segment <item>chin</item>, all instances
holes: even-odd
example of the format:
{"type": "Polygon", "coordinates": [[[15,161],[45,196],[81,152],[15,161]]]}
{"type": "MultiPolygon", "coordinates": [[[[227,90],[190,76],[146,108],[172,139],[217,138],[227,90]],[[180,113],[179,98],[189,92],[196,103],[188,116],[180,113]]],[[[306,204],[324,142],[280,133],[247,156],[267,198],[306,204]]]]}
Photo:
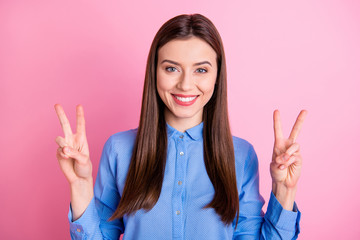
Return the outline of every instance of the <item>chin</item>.
{"type": "Polygon", "coordinates": [[[177,118],[191,118],[195,116],[195,114],[193,113],[176,113],[173,115],[177,118]]]}
{"type": "Polygon", "coordinates": [[[199,111],[191,111],[172,111],[173,115],[177,118],[179,118],[186,119],[186,118],[190,119],[196,117],[196,116],[198,112],[199,111]]]}

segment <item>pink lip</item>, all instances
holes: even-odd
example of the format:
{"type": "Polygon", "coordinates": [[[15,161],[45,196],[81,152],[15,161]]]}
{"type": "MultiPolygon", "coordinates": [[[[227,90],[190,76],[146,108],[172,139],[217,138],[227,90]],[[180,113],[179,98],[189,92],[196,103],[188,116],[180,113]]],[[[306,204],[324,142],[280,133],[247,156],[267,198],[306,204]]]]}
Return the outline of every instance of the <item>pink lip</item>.
{"type": "Polygon", "coordinates": [[[199,95],[189,95],[175,94],[171,94],[173,98],[176,103],[182,106],[188,106],[192,105],[196,101],[198,97],[197,96],[199,95]],[[189,102],[182,102],[175,97],[175,96],[182,97],[196,97],[195,99],[189,102]]]}

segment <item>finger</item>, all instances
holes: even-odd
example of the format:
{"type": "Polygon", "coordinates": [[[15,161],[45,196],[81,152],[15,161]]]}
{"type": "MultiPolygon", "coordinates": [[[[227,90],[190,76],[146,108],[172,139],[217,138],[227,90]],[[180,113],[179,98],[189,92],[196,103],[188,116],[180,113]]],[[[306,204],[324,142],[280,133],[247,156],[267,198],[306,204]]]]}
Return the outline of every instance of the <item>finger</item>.
{"type": "Polygon", "coordinates": [[[286,159],[287,158],[300,150],[300,145],[298,143],[294,143],[286,150],[285,155],[286,159]]]}
{"type": "Polygon", "coordinates": [[[295,162],[296,162],[296,158],[295,156],[291,156],[289,159],[289,160],[282,164],[279,164],[279,169],[283,170],[287,168],[292,164],[295,162]]]}
{"type": "Polygon", "coordinates": [[[59,159],[64,158],[65,159],[69,159],[69,157],[63,153],[63,148],[59,147],[57,150],[57,158],[59,159]]]}
{"type": "Polygon", "coordinates": [[[295,150],[292,154],[288,154],[287,152],[283,153],[275,158],[275,163],[280,165],[282,164],[286,164],[284,163],[288,162],[291,157],[295,156],[295,157],[300,155],[295,149],[296,149],[294,145],[294,149],[293,149],[291,150],[295,150]]]}
{"type": "Polygon", "coordinates": [[[275,110],[273,114],[273,120],[274,134],[275,140],[278,139],[279,139],[283,138],[282,127],[281,125],[280,114],[279,110],[275,110]]]}
{"type": "Polygon", "coordinates": [[[287,161],[283,164],[281,164],[285,167],[279,166],[280,169],[286,168],[294,164],[294,165],[299,166],[303,165],[302,164],[302,158],[301,154],[298,154],[296,153],[294,154],[290,157],[288,161],[287,161]]]}
{"type": "Polygon", "coordinates": [[[63,148],[63,153],[72,158],[76,161],[81,164],[86,164],[89,159],[89,157],[72,148],[68,146],[67,146],[63,148]]]}
{"type": "Polygon", "coordinates": [[[77,122],[77,133],[84,134],[85,136],[85,124],[84,111],[82,105],[79,104],[76,108],[77,122]]]}
{"type": "Polygon", "coordinates": [[[280,169],[284,169],[286,168],[295,162],[296,162],[296,156],[291,156],[285,163],[280,165],[279,167],[280,169]]]}
{"type": "Polygon", "coordinates": [[[302,110],[299,114],[294,125],[290,134],[289,139],[292,139],[293,142],[295,142],[297,137],[300,132],[301,128],[307,114],[307,112],[306,110],[302,110]]]}
{"type": "Polygon", "coordinates": [[[66,138],[72,135],[72,132],[70,124],[62,107],[60,104],[55,104],[55,106],[54,107],[58,117],[64,133],[65,137],[66,138]]]}
{"type": "Polygon", "coordinates": [[[280,165],[285,163],[289,158],[291,156],[287,156],[286,153],[284,153],[280,155],[275,158],[275,163],[280,165]]]}
{"type": "Polygon", "coordinates": [[[68,145],[66,142],[66,140],[60,136],[59,136],[57,137],[56,137],[55,141],[59,146],[59,147],[63,148],[63,147],[68,145]]]}

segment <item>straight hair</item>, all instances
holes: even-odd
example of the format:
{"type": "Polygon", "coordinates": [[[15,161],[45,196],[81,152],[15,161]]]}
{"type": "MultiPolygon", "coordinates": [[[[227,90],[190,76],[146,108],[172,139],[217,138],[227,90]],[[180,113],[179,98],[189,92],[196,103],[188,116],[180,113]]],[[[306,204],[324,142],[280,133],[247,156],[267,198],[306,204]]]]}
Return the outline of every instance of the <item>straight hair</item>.
{"type": "Polygon", "coordinates": [[[191,37],[197,37],[205,41],[213,48],[217,55],[217,77],[213,94],[208,103],[204,106],[203,117],[203,141],[204,161],[209,178],[213,185],[215,192],[213,199],[203,208],[214,208],[224,224],[231,224],[236,216],[236,224],[239,217],[239,198],[237,189],[236,178],[234,149],[228,116],[227,97],[227,81],[225,55],[220,35],[211,21],[201,14],[184,15],[174,17],[167,21],[159,30],[155,36],[148,55],[143,92],[140,120],[135,142],[123,192],[117,208],[110,220],[121,218],[126,214],[130,215],[141,209],[148,211],[152,209],[158,200],[161,192],[165,168],[167,152],[167,133],[164,112],[165,106],[157,92],[156,85],[156,73],[158,57],[158,50],[168,42],[175,39],[187,39],[191,37]]]}

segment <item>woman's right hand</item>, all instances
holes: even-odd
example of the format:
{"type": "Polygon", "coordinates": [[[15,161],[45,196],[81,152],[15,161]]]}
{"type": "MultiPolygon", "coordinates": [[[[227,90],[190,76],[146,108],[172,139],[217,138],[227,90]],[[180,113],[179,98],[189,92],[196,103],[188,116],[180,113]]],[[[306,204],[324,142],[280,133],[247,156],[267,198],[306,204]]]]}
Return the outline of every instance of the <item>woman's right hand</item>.
{"type": "Polygon", "coordinates": [[[55,104],[55,109],[64,133],[64,137],[58,136],[55,140],[59,147],[56,155],[60,165],[61,169],[70,185],[85,181],[92,182],[92,166],[89,155],[89,149],[86,137],[84,111],[82,106],[78,105],[76,108],[76,119],[77,125],[75,134],[72,132],[70,124],[61,105],[59,104],[55,104]]]}

